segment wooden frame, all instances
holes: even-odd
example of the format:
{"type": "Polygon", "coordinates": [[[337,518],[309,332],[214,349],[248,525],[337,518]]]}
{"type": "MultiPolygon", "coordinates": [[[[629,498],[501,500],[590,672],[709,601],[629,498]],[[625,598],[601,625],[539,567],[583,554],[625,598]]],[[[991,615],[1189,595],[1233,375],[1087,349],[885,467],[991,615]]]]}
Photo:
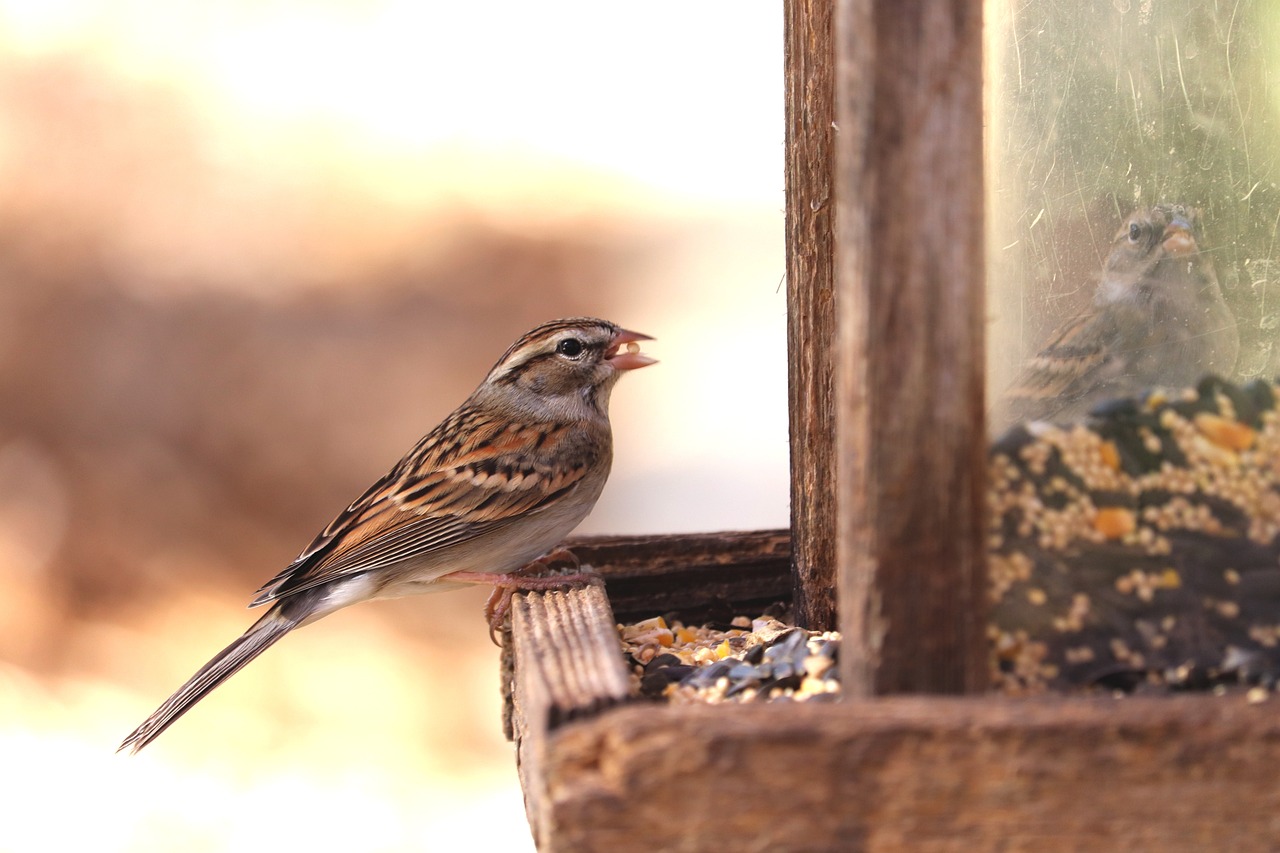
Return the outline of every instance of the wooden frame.
{"type": "Polygon", "coordinates": [[[518,597],[505,647],[513,733],[531,826],[542,851],[759,849],[852,850],[1092,849],[1099,846],[1170,850],[1271,849],[1280,797],[1271,769],[1280,754],[1280,724],[1270,710],[1235,697],[1019,700],[974,695],[986,685],[983,372],[981,1],[791,0],[787,3],[788,215],[793,471],[792,551],[797,611],[808,625],[831,623],[833,566],[839,581],[845,702],[807,706],[665,706],[635,704],[614,642],[611,600],[633,612],[659,591],[652,610],[764,599],[785,587],[786,537],[778,533],[579,542],[578,554],[604,572],[609,598],[597,588],[518,597]]]}
{"type": "Polygon", "coordinates": [[[836,474],[833,459],[835,428],[834,370],[836,329],[834,227],[835,196],[833,162],[835,123],[832,4],[829,0],[796,0],[785,4],[786,123],[787,267],[790,436],[791,440],[791,529],[795,533],[794,566],[794,603],[798,623],[817,631],[837,628],[836,575],[836,474]]]}
{"type": "Polygon", "coordinates": [[[986,684],[984,488],[985,460],[982,225],[982,0],[882,2],[844,0],[838,16],[835,61],[839,140],[834,159],[838,187],[838,334],[836,468],[839,473],[837,541],[844,650],[842,674],[846,696],[866,696],[902,692],[962,693],[979,691],[986,684]]]}

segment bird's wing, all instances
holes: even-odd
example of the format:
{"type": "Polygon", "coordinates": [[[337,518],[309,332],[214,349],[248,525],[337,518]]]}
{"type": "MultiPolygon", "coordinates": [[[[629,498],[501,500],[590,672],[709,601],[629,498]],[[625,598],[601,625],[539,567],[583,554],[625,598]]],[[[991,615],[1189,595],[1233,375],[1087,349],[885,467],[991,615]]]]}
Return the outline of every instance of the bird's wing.
{"type": "Polygon", "coordinates": [[[1083,315],[1069,321],[1057,330],[1046,345],[1028,363],[1011,393],[1018,396],[1040,398],[1061,396],[1074,386],[1083,382],[1108,359],[1107,336],[1102,328],[1104,315],[1083,315]]]}
{"type": "Polygon", "coordinates": [[[1048,344],[1031,359],[1005,395],[1014,413],[1021,419],[1047,417],[1105,386],[1124,374],[1129,357],[1145,346],[1140,339],[1147,324],[1127,316],[1128,312],[1113,307],[1109,310],[1082,315],[1067,322],[1056,331],[1048,344]]]}
{"type": "Polygon", "coordinates": [[[581,428],[570,424],[519,425],[472,409],[456,412],[421,441],[406,457],[328,525],[293,563],[264,585],[251,603],[252,607],[338,579],[361,573],[473,539],[547,506],[576,487],[605,450],[600,442],[582,440],[581,428]],[[456,437],[466,436],[465,446],[456,437]]]}

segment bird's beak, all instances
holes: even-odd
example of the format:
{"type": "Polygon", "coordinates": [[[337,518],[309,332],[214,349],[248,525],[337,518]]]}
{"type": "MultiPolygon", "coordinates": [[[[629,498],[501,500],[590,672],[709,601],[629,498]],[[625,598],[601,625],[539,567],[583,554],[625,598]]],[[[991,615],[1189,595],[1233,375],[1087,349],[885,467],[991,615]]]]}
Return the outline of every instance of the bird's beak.
{"type": "Polygon", "coordinates": [[[1177,258],[1194,254],[1199,250],[1192,232],[1192,227],[1188,221],[1181,217],[1175,217],[1165,228],[1162,239],[1164,251],[1170,256],[1177,258]]]}
{"type": "Polygon", "coordinates": [[[658,362],[657,360],[645,355],[640,352],[639,341],[654,340],[651,336],[627,330],[619,330],[610,343],[604,359],[617,370],[629,370],[641,368],[658,362]]]}

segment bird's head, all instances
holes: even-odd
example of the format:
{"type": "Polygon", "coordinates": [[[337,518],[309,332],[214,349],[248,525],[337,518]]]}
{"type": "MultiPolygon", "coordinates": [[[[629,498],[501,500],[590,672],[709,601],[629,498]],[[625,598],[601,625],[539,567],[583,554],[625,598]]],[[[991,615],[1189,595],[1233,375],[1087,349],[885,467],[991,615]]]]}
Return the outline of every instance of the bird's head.
{"type": "Polygon", "coordinates": [[[608,321],[591,318],[569,318],[550,322],[531,330],[514,343],[492,368],[477,394],[483,394],[499,389],[514,393],[504,394],[527,408],[566,414],[581,410],[583,405],[601,414],[605,414],[611,389],[624,372],[655,364],[656,360],[639,352],[639,342],[653,339],[647,335],[623,329],[608,321]]]}
{"type": "Polygon", "coordinates": [[[1182,204],[1167,204],[1141,209],[1131,214],[1115,235],[1104,269],[1098,296],[1100,302],[1110,302],[1155,295],[1144,291],[1157,286],[1163,280],[1190,274],[1211,275],[1211,270],[1202,270],[1198,210],[1182,204]]]}

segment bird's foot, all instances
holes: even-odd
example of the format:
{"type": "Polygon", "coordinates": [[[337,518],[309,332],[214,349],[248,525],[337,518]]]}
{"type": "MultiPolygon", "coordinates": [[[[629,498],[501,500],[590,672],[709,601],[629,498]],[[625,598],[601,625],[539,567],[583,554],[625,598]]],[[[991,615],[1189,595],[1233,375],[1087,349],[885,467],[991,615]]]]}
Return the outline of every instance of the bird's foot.
{"type": "Polygon", "coordinates": [[[579,559],[568,548],[557,549],[509,573],[456,572],[445,577],[450,580],[492,584],[494,588],[486,603],[484,611],[489,627],[491,640],[498,646],[497,636],[510,612],[512,598],[515,592],[548,590],[579,585],[603,585],[603,579],[593,570],[582,571],[579,559]],[[549,571],[563,570],[565,567],[571,570],[557,574],[544,574],[549,571]]]}

